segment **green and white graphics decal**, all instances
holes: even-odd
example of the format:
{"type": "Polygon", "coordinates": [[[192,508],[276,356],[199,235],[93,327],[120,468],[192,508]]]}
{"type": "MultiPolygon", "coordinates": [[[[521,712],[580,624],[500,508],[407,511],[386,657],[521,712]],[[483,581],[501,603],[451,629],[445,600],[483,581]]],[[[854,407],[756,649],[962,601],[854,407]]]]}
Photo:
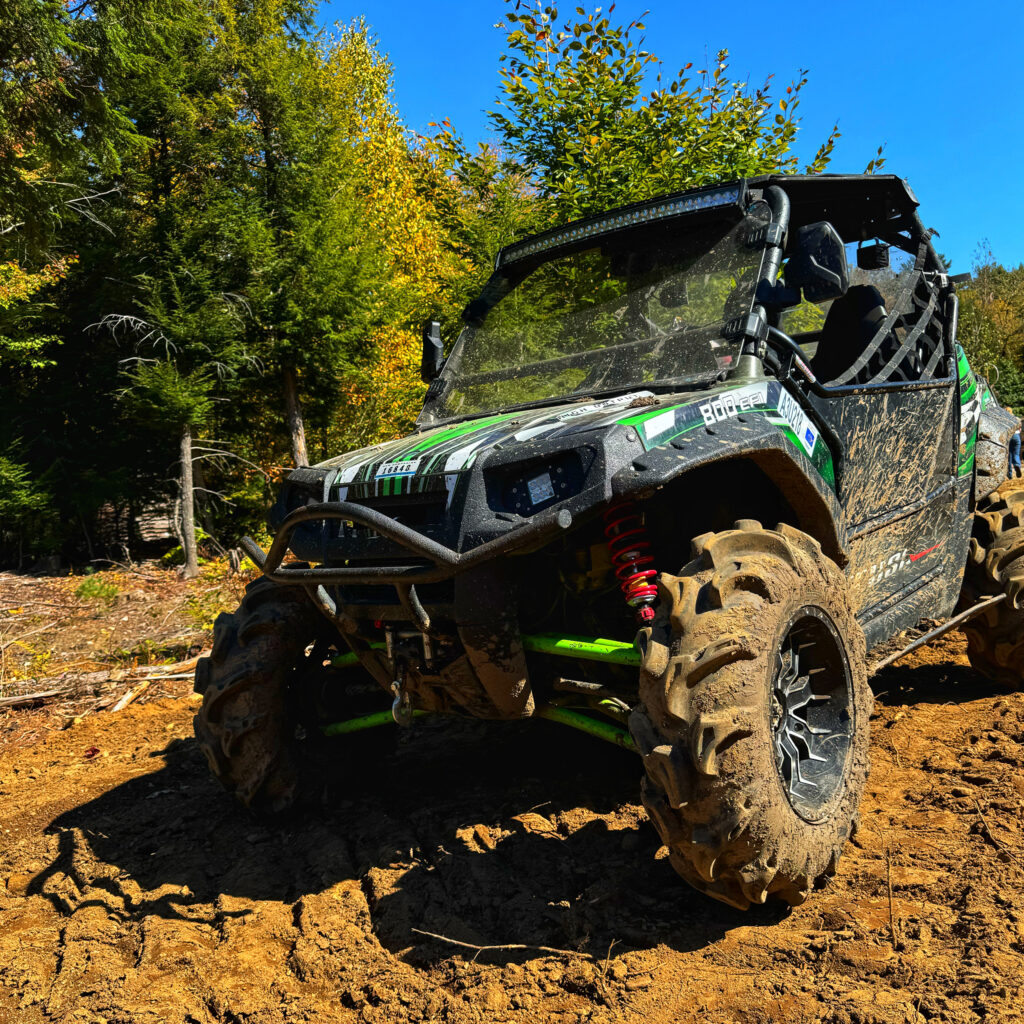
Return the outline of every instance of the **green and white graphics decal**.
{"type": "Polygon", "coordinates": [[[978,426],[982,412],[991,400],[992,396],[987,387],[983,390],[972,370],[963,348],[957,343],[956,348],[960,401],[960,423],[958,469],[958,476],[968,476],[973,470],[974,465],[978,426]]]}
{"type": "Polygon", "coordinates": [[[331,497],[336,500],[433,492],[445,493],[449,505],[459,480],[482,453],[542,439],[548,440],[621,424],[633,426],[647,451],[695,428],[704,428],[747,413],[759,415],[776,425],[793,446],[810,461],[831,488],[835,486],[832,456],[813,424],[793,397],[776,382],[765,381],[717,391],[677,396],[675,404],[660,407],[651,391],[637,391],[601,400],[494,415],[439,428],[349,454],[321,464],[318,468],[336,471],[330,483],[331,497]]]}
{"type": "Polygon", "coordinates": [[[648,402],[654,398],[650,391],[638,391],[597,401],[494,415],[436,429],[356,452],[321,464],[319,468],[337,470],[332,486],[332,497],[339,499],[446,491],[449,503],[460,475],[470,468],[480,453],[501,446],[524,442],[537,438],[550,438],[615,424],[624,406],[637,402],[648,402]]]}
{"type": "Polygon", "coordinates": [[[835,481],[832,455],[816,427],[793,396],[777,381],[764,381],[729,389],[703,400],[694,400],[665,409],[640,413],[618,420],[635,428],[647,450],[660,446],[697,429],[714,429],[715,424],[746,414],[760,415],[778,427],[789,442],[809,460],[830,488],[834,489],[835,481]]]}

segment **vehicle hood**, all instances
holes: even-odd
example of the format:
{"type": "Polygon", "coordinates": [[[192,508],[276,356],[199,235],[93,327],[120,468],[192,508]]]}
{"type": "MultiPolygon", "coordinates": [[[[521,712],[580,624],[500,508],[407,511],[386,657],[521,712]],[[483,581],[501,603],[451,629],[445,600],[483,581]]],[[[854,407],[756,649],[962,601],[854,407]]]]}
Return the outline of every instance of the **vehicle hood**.
{"type": "Polygon", "coordinates": [[[650,391],[641,390],[608,398],[491,415],[424,431],[390,442],[365,448],[319,464],[316,469],[336,472],[330,486],[357,489],[359,493],[391,493],[395,484],[413,479],[427,482],[431,477],[438,482],[468,470],[480,454],[486,451],[532,440],[557,438],[611,426],[651,407],[677,403],[693,394],[655,397],[650,391]]]}
{"type": "Polygon", "coordinates": [[[347,454],[314,467],[325,476],[325,491],[338,500],[446,489],[450,497],[457,480],[484,453],[536,441],[546,441],[620,425],[633,428],[646,451],[661,446],[684,433],[747,413],[762,415],[777,426],[792,445],[807,457],[832,485],[831,456],[819,433],[778,381],[765,380],[743,384],[728,382],[717,387],[657,396],[648,391],[636,391],[606,399],[568,403],[541,409],[503,413],[444,426],[347,454]]]}

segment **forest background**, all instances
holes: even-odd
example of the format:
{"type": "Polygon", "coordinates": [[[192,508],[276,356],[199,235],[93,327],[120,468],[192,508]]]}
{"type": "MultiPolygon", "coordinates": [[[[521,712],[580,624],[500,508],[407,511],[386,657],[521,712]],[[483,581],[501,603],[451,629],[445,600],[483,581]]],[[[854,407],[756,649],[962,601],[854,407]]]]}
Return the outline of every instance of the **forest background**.
{"type": "MultiPolygon", "coordinates": [[[[393,99],[391,67],[364,21],[320,29],[316,0],[10,0],[0,23],[0,564],[26,567],[47,556],[63,565],[139,554],[139,519],[169,509],[188,572],[194,572],[196,517],[201,545],[229,546],[240,533],[261,527],[267,505],[286,469],[409,431],[426,388],[419,380],[420,325],[437,317],[449,345],[458,332],[460,310],[490,273],[497,248],[536,230],[624,202],[755,172],[826,169],[839,131],[822,140],[808,166],[793,154],[806,75],[756,88],[731,78],[727,52],[674,71],[644,48],[642,21],[616,21],[615,11],[504,1],[504,44],[492,113],[494,144],[470,147],[444,117],[425,136],[408,131],[393,99]]],[[[980,247],[970,286],[963,291],[960,336],[976,368],[997,375],[1003,400],[1024,405],[1024,267],[1004,268],[980,247]]],[[[865,158],[869,172],[883,165],[881,149],[865,158]]]]}

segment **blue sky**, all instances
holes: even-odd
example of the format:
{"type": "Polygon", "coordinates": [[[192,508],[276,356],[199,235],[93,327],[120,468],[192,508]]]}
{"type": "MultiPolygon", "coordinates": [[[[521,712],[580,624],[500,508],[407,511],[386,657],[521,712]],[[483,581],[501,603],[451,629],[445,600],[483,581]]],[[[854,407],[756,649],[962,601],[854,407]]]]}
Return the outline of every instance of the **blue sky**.
{"type": "MultiPolygon", "coordinates": [[[[980,243],[986,239],[997,259],[1010,266],[1024,262],[1024,196],[1012,191],[1024,183],[1023,1],[983,0],[973,3],[859,0],[855,4],[796,1],[775,5],[737,0],[731,4],[673,0],[619,1],[612,18],[628,20],[650,8],[645,18],[647,45],[672,73],[689,60],[699,67],[720,48],[729,48],[732,73],[758,86],[772,72],[782,87],[803,67],[810,73],[801,104],[802,129],[796,151],[808,158],[838,119],[842,134],[830,170],[860,173],[879,145],[885,143],[886,171],[906,177],[919,197],[923,221],[941,233],[935,246],[951,260],[953,272],[969,271],[980,243]]],[[[491,137],[484,111],[495,104],[503,32],[494,26],[506,10],[502,0],[332,0],[322,8],[325,23],[364,15],[394,65],[396,102],[404,121],[413,129],[426,132],[428,123],[448,117],[469,142],[491,137]]],[[[570,13],[580,0],[561,4],[562,15],[570,13]]]]}

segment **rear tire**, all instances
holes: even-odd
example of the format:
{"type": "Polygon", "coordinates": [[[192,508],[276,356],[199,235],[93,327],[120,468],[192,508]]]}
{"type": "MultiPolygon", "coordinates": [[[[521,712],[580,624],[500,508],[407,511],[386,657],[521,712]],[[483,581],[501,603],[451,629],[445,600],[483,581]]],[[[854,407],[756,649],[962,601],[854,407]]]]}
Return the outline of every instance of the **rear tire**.
{"type": "Polygon", "coordinates": [[[773,898],[799,905],[815,883],[834,873],[842,848],[852,831],[868,769],[868,739],[872,697],[867,684],[864,636],[855,618],[844,575],[812,538],[784,524],[772,531],[744,519],[734,529],[694,539],[693,558],[676,577],[663,573],[658,579],[660,606],[646,638],[640,685],[642,705],[630,719],[631,732],[644,761],[643,801],[678,873],[698,890],[741,910],[773,898]]]}
{"type": "Polygon", "coordinates": [[[985,598],[1005,593],[1007,599],[964,624],[961,629],[967,638],[968,658],[974,669],[1001,685],[1018,689],[1024,679],[1024,490],[1008,489],[1002,493],[995,492],[980,501],[975,514],[973,533],[959,608],[964,609],[985,598]]]}

